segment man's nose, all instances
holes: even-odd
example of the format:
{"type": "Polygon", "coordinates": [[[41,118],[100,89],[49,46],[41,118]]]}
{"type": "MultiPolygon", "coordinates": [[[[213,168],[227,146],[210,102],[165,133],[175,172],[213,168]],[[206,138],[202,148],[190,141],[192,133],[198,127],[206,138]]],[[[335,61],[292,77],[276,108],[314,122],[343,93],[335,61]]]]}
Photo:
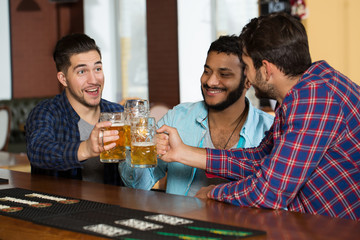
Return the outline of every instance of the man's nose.
{"type": "Polygon", "coordinates": [[[95,72],[91,71],[89,75],[88,76],[87,82],[88,81],[90,83],[96,83],[97,81],[96,75],[95,72]]]}
{"type": "Polygon", "coordinates": [[[211,86],[215,86],[219,85],[220,81],[218,76],[214,73],[212,74],[211,74],[207,81],[207,85],[211,87],[211,86]]]}

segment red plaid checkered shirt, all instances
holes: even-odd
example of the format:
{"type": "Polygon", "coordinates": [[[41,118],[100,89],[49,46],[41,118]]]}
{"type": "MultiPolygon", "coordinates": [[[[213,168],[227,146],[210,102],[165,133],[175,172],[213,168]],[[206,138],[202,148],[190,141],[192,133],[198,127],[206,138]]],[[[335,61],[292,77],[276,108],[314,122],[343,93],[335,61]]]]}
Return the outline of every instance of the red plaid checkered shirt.
{"type": "Polygon", "coordinates": [[[313,64],[303,75],[299,81],[286,96],[283,102],[276,110],[276,115],[274,123],[259,146],[255,148],[230,150],[207,149],[207,164],[206,171],[235,180],[229,183],[218,185],[210,192],[213,199],[241,206],[257,207],[287,210],[356,220],[360,221],[360,93],[360,87],[352,82],[348,78],[332,68],[325,61],[320,61],[313,64]]]}

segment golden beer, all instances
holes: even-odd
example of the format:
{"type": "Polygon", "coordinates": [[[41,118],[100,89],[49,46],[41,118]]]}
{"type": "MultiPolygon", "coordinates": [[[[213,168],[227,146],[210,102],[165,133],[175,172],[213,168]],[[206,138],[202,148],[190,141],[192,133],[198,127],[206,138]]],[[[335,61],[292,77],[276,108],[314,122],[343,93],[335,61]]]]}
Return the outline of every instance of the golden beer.
{"type": "MultiPolygon", "coordinates": [[[[111,127],[107,128],[105,128],[105,132],[107,130],[117,130],[118,132],[119,138],[116,142],[116,146],[110,150],[104,151],[100,154],[100,161],[106,163],[115,163],[126,159],[126,147],[130,147],[131,140],[130,135],[130,126],[128,125],[114,123],[111,127]]],[[[113,142],[108,142],[110,143],[104,144],[107,145],[113,142]]]]}
{"type": "Polygon", "coordinates": [[[157,156],[156,147],[155,143],[151,142],[132,142],[131,149],[131,166],[134,167],[146,168],[149,167],[155,167],[157,164],[157,156]]]}

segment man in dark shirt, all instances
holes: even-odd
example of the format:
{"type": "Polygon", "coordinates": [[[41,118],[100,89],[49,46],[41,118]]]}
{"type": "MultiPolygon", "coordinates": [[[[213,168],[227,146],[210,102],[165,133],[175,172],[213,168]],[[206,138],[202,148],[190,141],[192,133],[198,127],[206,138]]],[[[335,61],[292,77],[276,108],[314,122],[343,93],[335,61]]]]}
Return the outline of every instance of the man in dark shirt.
{"type": "MultiPolygon", "coordinates": [[[[99,140],[100,130],[112,124],[108,122],[98,122],[101,112],[121,112],[124,108],[119,104],[110,102],[101,98],[104,85],[104,76],[102,66],[100,50],[93,39],[84,34],[71,34],[60,39],[56,45],[53,56],[56,64],[58,81],[64,86],[65,90],[60,94],[51,99],[41,102],[32,110],[27,119],[26,126],[27,153],[31,164],[32,173],[39,173],[81,179],[118,185],[122,185],[117,169],[117,164],[103,164],[98,161],[101,151],[115,147],[115,142],[102,147],[99,140]]],[[[111,142],[118,138],[117,131],[104,131],[104,142],[111,142]]]]}

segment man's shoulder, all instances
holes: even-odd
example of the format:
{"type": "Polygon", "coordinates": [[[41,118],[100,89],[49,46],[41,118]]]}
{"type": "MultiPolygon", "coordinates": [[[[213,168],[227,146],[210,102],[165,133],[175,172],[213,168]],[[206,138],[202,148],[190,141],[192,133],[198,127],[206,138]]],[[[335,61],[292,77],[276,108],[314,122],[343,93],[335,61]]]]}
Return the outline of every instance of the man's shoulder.
{"type": "Polygon", "coordinates": [[[201,119],[207,116],[207,111],[205,106],[203,102],[199,101],[200,102],[190,102],[182,103],[177,105],[172,109],[168,111],[165,115],[159,122],[160,125],[164,124],[169,125],[175,127],[175,126],[179,127],[179,125],[189,127],[193,124],[198,124],[198,119],[201,119]]]}
{"type": "Polygon", "coordinates": [[[274,120],[274,116],[264,111],[253,106],[251,108],[250,106],[250,111],[252,111],[255,117],[259,118],[263,118],[267,120],[272,121],[274,120]]]}
{"type": "Polygon", "coordinates": [[[193,120],[191,119],[203,118],[207,116],[207,109],[203,101],[198,101],[200,102],[187,102],[176,105],[173,109],[169,110],[166,116],[172,118],[190,119],[193,120]]]}
{"type": "Polygon", "coordinates": [[[247,122],[253,126],[258,126],[256,127],[265,126],[265,129],[268,129],[272,125],[274,120],[274,116],[259,109],[251,105],[251,102],[249,108],[248,120],[247,122]]]}
{"type": "Polygon", "coordinates": [[[255,107],[250,104],[249,113],[247,119],[245,123],[244,128],[245,129],[244,134],[246,138],[245,146],[243,147],[253,147],[258,146],[258,145],[261,141],[265,135],[265,132],[269,130],[273,124],[274,118],[273,116],[255,107]]]}
{"type": "Polygon", "coordinates": [[[45,110],[43,109],[54,111],[59,111],[64,108],[63,105],[64,107],[62,97],[59,93],[59,95],[54,96],[56,97],[46,99],[40,102],[35,106],[33,110],[45,110]]]}
{"type": "Polygon", "coordinates": [[[179,112],[183,112],[187,113],[190,112],[207,111],[205,106],[204,101],[199,101],[197,102],[189,102],[181,103],[177,105],[172,109],[179,112]]]}
{"type": "Polygon", "coordinates": [[[61,94],[52,98],[46,99],[38,103],[30,112],[27,118],[27,125],[28,125],[32,122],[40,119],[48,121],[50,119],[58,121],[61,119],[65,118],[69,112],[68,109],[66,109],[64,104],[62,98],[61,94]]]}

